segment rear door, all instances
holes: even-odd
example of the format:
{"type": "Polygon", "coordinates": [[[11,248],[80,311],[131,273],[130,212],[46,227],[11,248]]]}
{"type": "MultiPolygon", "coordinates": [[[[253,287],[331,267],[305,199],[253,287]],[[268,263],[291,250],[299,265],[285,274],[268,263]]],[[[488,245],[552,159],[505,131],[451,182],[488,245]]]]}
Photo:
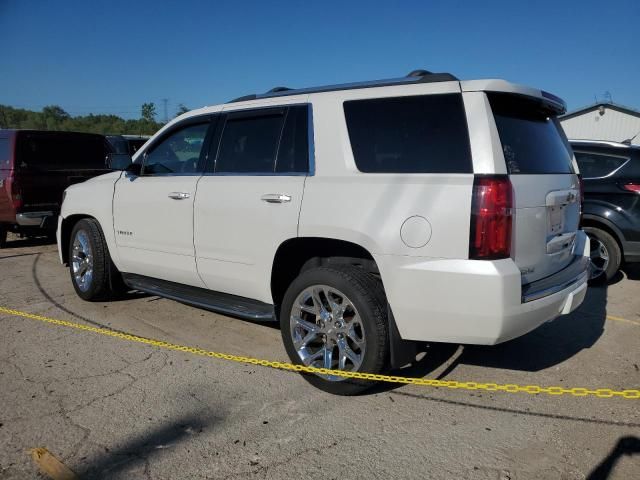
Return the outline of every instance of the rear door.
{"type": "Polygon", "coordinates": [[[212,142],[208,172],[199,180],[194,212],[195,224],[194,240],[199,274],[209,289],[247,297],[268,303],[272,302],[270,289],[272,264],[277,247],[286,240],[297,236],[299,216],[305,179],[309,170],[308,153],[308,105],[292,105],[288,106],[236,111],[223,114],[216,140],[212,142]]]}
{"type": "Polygon", "coordinates": [[[574,258],[574,252],[582,255],[581,244],[585,235],[578,235],[580,214],[580,186],[572,151],[554,113],[537,100],[506,93],[487,93],[501,143],[507,170],[513,187],[515,212],[512,245],[512,257],[522,273],[522,283],[529,283],[549,276],[568,266],[574,258]]]}

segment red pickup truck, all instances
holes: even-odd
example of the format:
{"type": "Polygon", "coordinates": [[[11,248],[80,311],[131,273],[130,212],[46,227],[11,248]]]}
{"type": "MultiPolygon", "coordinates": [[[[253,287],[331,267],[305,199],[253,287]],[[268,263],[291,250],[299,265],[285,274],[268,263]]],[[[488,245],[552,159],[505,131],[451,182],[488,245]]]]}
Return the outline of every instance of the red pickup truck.
{"type": "Polygon", "coordinates": [[[71,184],[82,182],[89,178],[108,172],[108,154],[113,151],[103,135],[83,133],[25,130],[0,130],[0,248],[6,245],[7,232],[13,232],[25,236],[55,236],[56,222],[62,200],[63,191],[71,184]]]}

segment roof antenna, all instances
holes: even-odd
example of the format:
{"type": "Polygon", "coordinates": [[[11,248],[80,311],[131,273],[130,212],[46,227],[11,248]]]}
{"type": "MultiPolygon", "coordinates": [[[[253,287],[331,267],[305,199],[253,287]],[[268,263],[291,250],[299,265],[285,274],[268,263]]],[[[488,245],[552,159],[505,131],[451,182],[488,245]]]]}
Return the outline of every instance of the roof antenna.
{"type": "Polygon", "coordinates": [[[640,131],[638,131],[634,136],[628,139],[622,141],[621,143],[630,146],[633,140],[640,135],[640,131]]]}

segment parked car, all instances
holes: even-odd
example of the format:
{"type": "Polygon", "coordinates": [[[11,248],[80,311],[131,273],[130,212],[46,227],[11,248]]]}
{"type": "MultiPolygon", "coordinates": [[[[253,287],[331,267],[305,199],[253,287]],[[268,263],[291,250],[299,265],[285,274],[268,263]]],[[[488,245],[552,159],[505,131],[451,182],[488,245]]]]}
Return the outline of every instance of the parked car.
{"type": "MultiPolygon", "coordinates": [[[[494,344],[521,336],[545,322],[577,309],[588,287],[589,239],[579,228],[580,188],[573,153],[555,117],[566,110],[564,102],[551,94],[499,80],[460,81],[452,75],[418,71],[398,79],[295,90],[283,88],[187,113],[165,126],[144,145],[125,172],[105,175],[68,188],[58,224],[60,260],[68,266],[76,294],[88,301],[109,299],[122,285],[249,320],[279,320],[285,347],[293,363],[316,367],[374,373],[415,361],[417,341],[494,344]]],[[[353,394],[369,387],[372,382],[326,374],[304,376],[317,387],[338,394],[353,394]]]]}
{"type": "Polygon", "coordinates": [[[8,232],[14,232],[24,236],[55,235],[56,221],[62,201],[63,191],[70,185],[109,171],[106,165],[108,154],[111,150],[103,135],[80,133],[25,130],[0,130],[0,247],[5,245],[8,232]]]}
{"type": "Polygon", "coordinates": [[[640,147],[608,141],[580,140],[570,140],[584,183],[584,197],[583,226],[591,240],[591,258],[593,265],[591,283],[606,283],[616,274],[622,262],[640,262],[640,147]]]}
{"type": "Polygon", "coordinates": [[[126,154],[133,156],[139,148],[143,146],[150,137],[145,135],[107,135],[106,137],[116,154],[126,154]]]}

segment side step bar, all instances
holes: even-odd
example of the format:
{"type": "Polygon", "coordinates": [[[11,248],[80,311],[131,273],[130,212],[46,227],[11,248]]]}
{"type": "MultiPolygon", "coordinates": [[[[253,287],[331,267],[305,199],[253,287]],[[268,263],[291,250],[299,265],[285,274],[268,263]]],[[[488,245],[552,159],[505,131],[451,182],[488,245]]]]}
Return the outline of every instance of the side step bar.
{"type": "Polygon", "coordinates": [[[174,300],[218,313],[254,321],[267,322],[276,320],[273,305],[242,297],[177,283],[129,273],[121,273],[125,284],[132,289],[174,300]]]}

